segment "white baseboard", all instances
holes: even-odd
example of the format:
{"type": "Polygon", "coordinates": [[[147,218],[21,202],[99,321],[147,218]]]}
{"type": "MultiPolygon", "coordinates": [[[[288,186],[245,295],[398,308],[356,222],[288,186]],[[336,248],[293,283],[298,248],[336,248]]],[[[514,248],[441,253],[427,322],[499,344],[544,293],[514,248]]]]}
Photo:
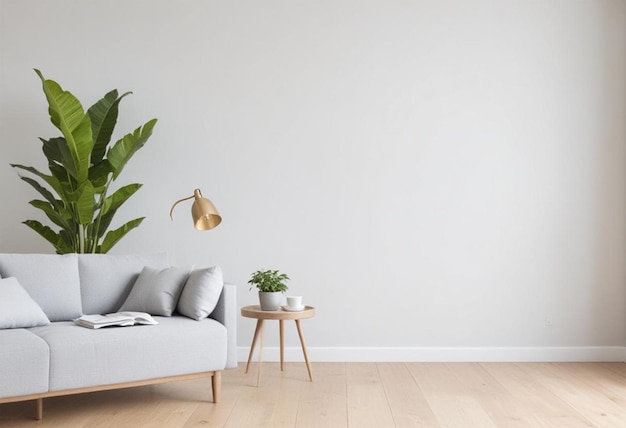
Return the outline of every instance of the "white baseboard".
{"type": "MultiPolygon", "coordinates": [[[[591,346],[589,347],[307,347],[310,362],[593,362],[626,362],[626,347],[616,346],[591,346]]],[[[301,347],[285,347],[285,362],[304,362],[301,347]]],[[[263,361],[270,362],[275,362],[280,360],[278,347],[264,347],[263,352],[263,361]]],[[[250,347],[238,347],[238,361],[247,362],[250,347]]],[[[255,349],[254,361],[258,360],[258,349],[255,349]]]]}

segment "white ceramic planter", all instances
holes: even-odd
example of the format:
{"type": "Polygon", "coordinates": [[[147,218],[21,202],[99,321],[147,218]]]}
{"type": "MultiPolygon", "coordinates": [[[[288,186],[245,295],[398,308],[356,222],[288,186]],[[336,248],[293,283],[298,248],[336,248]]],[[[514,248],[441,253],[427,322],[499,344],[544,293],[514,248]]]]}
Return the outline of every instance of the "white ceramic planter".
{"type": "Polygon", "coordinates": [[[261,309],[265,311],[275,311],[279,309],[282,299],[282,292],[263,292],[259,291],[259,300],[261,309]]]}

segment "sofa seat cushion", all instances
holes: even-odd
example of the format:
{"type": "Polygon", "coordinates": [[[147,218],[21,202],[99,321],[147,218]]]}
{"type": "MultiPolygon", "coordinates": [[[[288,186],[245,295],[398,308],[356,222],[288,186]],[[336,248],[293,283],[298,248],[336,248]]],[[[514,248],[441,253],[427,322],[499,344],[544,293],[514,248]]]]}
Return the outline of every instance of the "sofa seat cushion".
{"type": "Polygon", "coordinates": [[[47,392],[49,376],[49,348],[45,341],[26,329],[12,329],[8,330],[0,330],[0,369],[0,398],[26,395],[47,392]]]}
{"type": "Polygon", "coordinates": [[[94,330],[81,327],[69,322],[53,323],[47,326],[37,327],[30,329],[48,343],[51,352],[50,365],[50,390],[54,391],[136,381],[147,379],[224,369],[226,364],[227,344],[227,332],[223,325],[211,318],[199,322],[181,316],[165,317],[156,317],[158,325],[123,327],[111,327],[94,330]]]}
{"type": "Polygon", "coordinates": [[[105,254],[79,254],[78,257],[83,313],[88,314],[104,314],[116,312],[126,299],[139,275],[145,266],[161,269],[168,267],[169,263],[167,253],[156,253],[152,254],[113,255],[105,254]]]}
{"type": "Polygon", "coordinates": [[[77,254],[58,255],[48,254],[0,254],[0,275],[5,278],[10,277],[16,277],[20,283],[34,301],[39,305],[50,321],[61,321],[70,320],[82,316],[81,292],[80,287],[77,254]]]}

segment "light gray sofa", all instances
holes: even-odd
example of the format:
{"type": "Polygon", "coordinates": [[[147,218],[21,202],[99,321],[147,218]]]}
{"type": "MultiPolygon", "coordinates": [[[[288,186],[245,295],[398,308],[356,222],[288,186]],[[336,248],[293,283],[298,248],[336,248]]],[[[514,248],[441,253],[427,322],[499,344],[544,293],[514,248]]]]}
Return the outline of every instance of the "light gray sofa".
{"type": "MultiPolygon", "coordinates": [[[[76,325],[72,320],[84,314],[103,314],[115,312],[128,304],[144,271],[159,272],[171,271],[166,253],[138,255],[94,255],[0,254],[0,308],[4,308],[0,316],[0,403],[29,400],[37,400],[37,420],[42,418],[43,398],[54,396],[150,384],[211,375],[213,402],[219,399],[222,369],[236,367],[236,290],[233,284],[224,284],[219,270],[219,288],[215,288],[215,275],[209,293],[191,292],[191,276],[188,272],[177,289],[156,289],[157,297],[174,303],[172,316],[153,316],[158,325],[90,329],[76,325]],[[215,300],[209,307],[210,315],[191,313],[211,298],[215,300]],[[184,293],[186,308],[182,307],[184,293]]],[[[144,296],[133,296],[140,305],[150,300],[144,296]]],[[[124,310],[139,310],[147,308],[128,307],[124,310]]],[[[197,269],[193,272],[208,272],[197,269]]]]}

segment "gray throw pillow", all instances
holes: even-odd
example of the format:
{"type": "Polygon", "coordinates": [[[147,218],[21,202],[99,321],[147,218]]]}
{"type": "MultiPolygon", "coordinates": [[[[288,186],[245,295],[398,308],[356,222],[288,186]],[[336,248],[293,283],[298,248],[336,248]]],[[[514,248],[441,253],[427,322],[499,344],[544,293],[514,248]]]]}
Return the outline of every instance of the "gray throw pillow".
{"type": "Polygon", "coordinates": [[[43,311],[14,277],[0,279],[0,329],[19,328],[25,328],[46,325],[51,323],[43,311]]]}
{"type": "Polygon", "coordinates": [[[215,266],[210,268],[194,270],[190,275],[184,287],[178,302],[177,310],[182,314],[192,319],[199,320],[206,318],[212,313],[220,297],[223,287],[223,274],[220,266],[215,266]]]}
{"type": "Polygon", "coordinates": [[[143,269],[135,282],[129,295],[119,311],[131,311],[146,312],[152,315],[171,316],[175,308],[182,289],[191,271],[192,267],[171,267],[162,270],[146,266],[143,269]]]}

